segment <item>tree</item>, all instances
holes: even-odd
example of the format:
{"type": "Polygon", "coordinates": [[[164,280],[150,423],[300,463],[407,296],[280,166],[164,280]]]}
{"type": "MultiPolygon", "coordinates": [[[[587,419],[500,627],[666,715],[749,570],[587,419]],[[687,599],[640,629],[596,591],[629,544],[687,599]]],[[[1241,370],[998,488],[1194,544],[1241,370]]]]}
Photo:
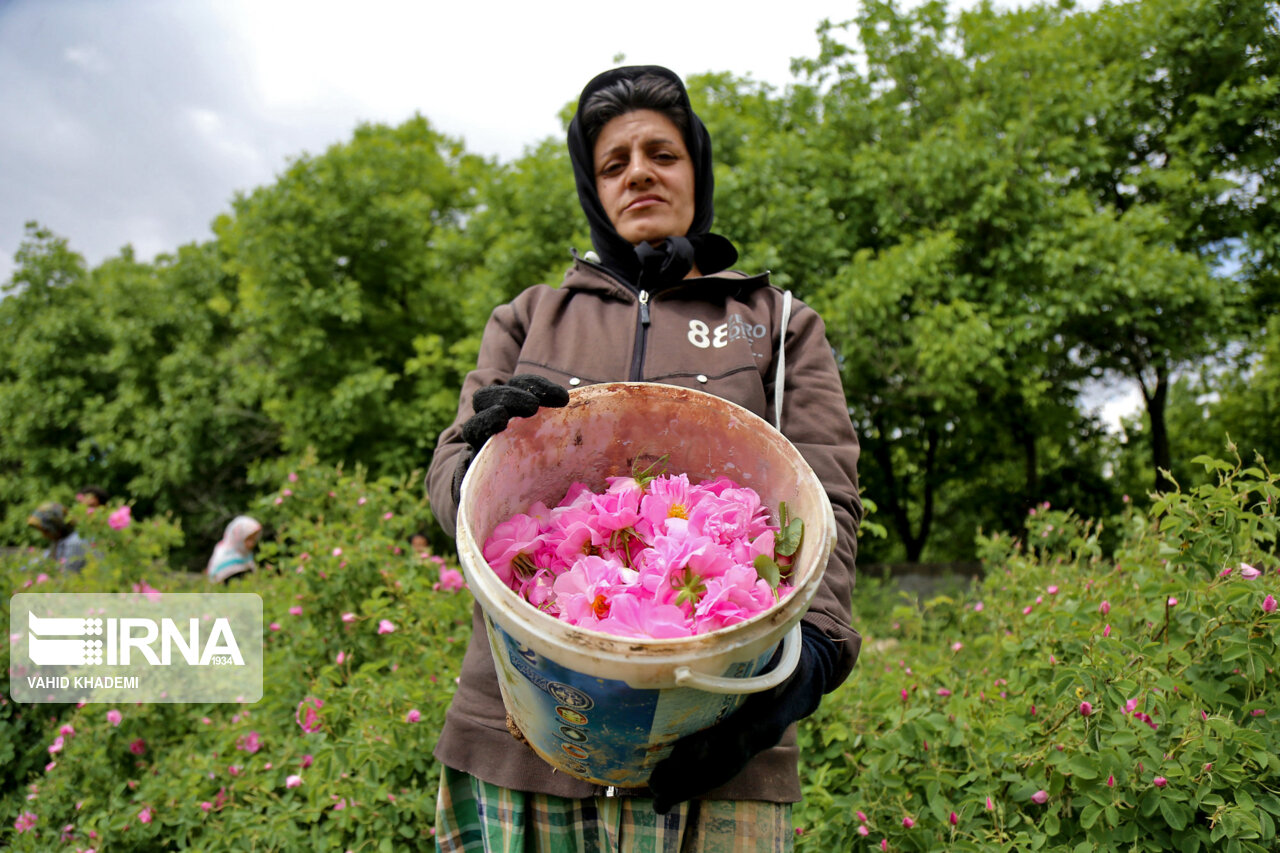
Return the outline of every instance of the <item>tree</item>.
{"type": "Polygon", "coordinates": [[[451,419],[457,400],[434,392],[461,381],[434,371],[456,372],[465,358],[449,349],[467,323],[466,269],[476,259],[458,256],[458,235],[477,211],[478,187],[489,180],[493,166],[432,129],[420,116],[397,127],[361,126],[349,143],[332,146],[323,156],[298,158],[276,183],[235,200],[233,217],[224,217],[215,228],[231,269],[238,279],[238,292],[229,316],[236,332],[236,386],[279,427],[283,451],[296,454],[313,445],[322,460],[361,462],[375,472],[411,470],[426,463],[438,432],[451,419]]]}
{"type": "Polygon", "coordinates": [[[230,518],[245,511],[254,493],[247,476],[253,462],[279,453],[280,428],[236,386],[232,325],[228,313],[237,281],[225,271],[226,259],[216,243],[187,245],[149,265],[137,262],[130,251],[105,261],[92,272],[95,313],[110,342],[98,359],[114,380],[114,389],[85,413],[82,426],[97,444],[110,448],[106,465],[119,494],[134,499],[140,512],[169,512],[179,517],[187,534],[187,548],[181,556],[200,566],[230,518]]]}
{"type": "Polygon", "coordinates": [[[850,404],[864,436],[872,494],[889,512],[910,557],[923,551],[941,494],[973,492],[967,483],[980,476],[1018,498],[999,502],[987,520],[1017,526],[1026,508],[1045,498],[1044,485],[1064,479],[1046,475],[1044,460],[1070,464],[1057,450],[1091,433],[1073,403],[1086,370],[1072,359],[1053,306],[1058,297],[1032,248],[1038,235],[1059,229],[1058,186],[1045,178],[1044,158],[1053,119],[1028,108],[1028,99],[970,43],[1012,44],[1022,33],[1051,29],[1063,13],[1045,7],[1005,15],[985,9],[958,26],[938,2],[902,14],[890,3],[870,3],[850,25],[856,27],[860,52],[834,40],[835,27],[823,30],[823,54],[803,66],[823,86],[822,123],[812,141],[838,221],[846,223],[845,245],[861,249],[829,279],[822,297],[842,355],[850,404]]]}
{"type": "Polygon", "coordinates": [[[1227,341],[1258,333],[1239,308],[1266,303],[1268,275],[1274,287],[1274,257],[1260,252],[1244,277],[1232,279],[1213,268],[1245,241],[1260,247],[1275,239],[1275,195],[1280,129],[1273,106],[1280,95],[1280,38],[1274,5],[1260,0],[1148,0],[1109,7],[1064,21],[1064,37],[1085,47],[1071,67],[1082,102],[1069,119],[1083,155],[1057,171],[1067,187],[1085,190],[1091,203],[1074,205],[1053,260],[1072,254],[1075,268],[1068,276],[1080,298],[1067,326],[1081,344],[1080,356],[1097,371],[1123,374],[1140,385],[1146,405],[1157,488],[1165,486],[1158,472],[1173,466],[1164,411],[1171,377],[1223,349],[1227,341]]]}
{"type": "Polygon", "coordinates": [[[176,513],[188,534],[187,549],[177,556],[200,563],[230,517],[243,510],[251,497],[246,471],[253,461],[278,452],[278,428],[236,398],[227,346],[232,331],[225,312],[236,283],[223,270],[224,259],[214,243],[187,246],[150,264],[137,261],[129,247],[89,272],[62,239],[33,224],[23,245],[9,297],[0,302],[0,323],[10,328],[0,384],[0,416],[5,424],[3,501],[7,527],[15,537],[36,502],[52,498],[69,501],[77,489],[91,483],[102,485],[116,499],[132,502],[138,514],[176,513]]]}
{"type": "MultiPolygon", "coordinates": [[[[1257,57],[1275,38],[1259,5],[1237,4],[1224,19],[1228,32],[1196,41],[1189,61],[1163,27],[1207,26],[1211,5],[1197,0],[1152,0],[1086,14],[1050,4],[1000,13],[985,5],[951,19],[937,1],[903,13],[890,2],[868,2],[851,23],[823,26],[820,56],[798,64],[822,91],[818,118],[807,138],[827,209],[813,217],[835,223],[853,258],[829,279],[823,298],[842,355],[851,408],[862,426],[873,496],[890,512],[910,553],[923,545],[939,494],[962,485],[965,470],[1007,471],[1012,448],[1021,457],[1023,506],[1065,479],[1044,466],[1076,464],[1063,450],[1100,439],[1073,403],[1088,376],[1119,372],[1145,385],[1156,466],[1168,461],[1163,407],[1169,375],[1219,350],[1240,331],[1233,315],[1243,287],[1217,276],[1211,256],[1248,223],[1260,221],[1257,192],[1275,170],[1274,121],[1248,116],[1249,131],[1222,145],[1215,135],[1240,100],[1260,106],[1274,86],[1270,60],[1257,57]],[[1196,155],[1187,169],[1169,168],[1170,156],[1153,155],[1152,141],[1196,155]],[[1230,69],[1193,86],[1194,68],[1216,58],[1230,69]],[[993,432],[1007,436],[1006,448],[979,437],[993,432]],[[1231,174],[1236,162],[1253,164],[1255,173],[1231,174]],[[1154,102],[1130,108],[1136,92],[1154,102]],[[836,38],[851,29],[854,47],[836,38]]],[[[1097,471],[1082,479],[1102,485],[1097,471]]]]}
{"type": "Polygon", "coordinates": [[[25,239],[15,257],[15,269],[0,305],[0,420],[0,506],[10,538],[24,539],[25,518],[39,501],[56,497],[68,500],[76,487],[99,478],[105,449],[92,443],[80,424],[83,411],[110,391],[112,380],[95,356],[107,350],[107,339],[93,311],[92,294],[83,258],[69,248],[68,241],[35,223],[27,223],[25,239]]]}

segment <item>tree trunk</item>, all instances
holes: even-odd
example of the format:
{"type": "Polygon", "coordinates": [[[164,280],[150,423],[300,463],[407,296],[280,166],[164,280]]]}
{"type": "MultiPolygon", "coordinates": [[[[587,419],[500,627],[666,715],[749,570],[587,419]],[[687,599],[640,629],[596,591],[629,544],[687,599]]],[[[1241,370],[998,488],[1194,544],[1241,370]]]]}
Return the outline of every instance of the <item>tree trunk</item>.
{"type": "Polygon", "coordinates": [[[938,442],[938,431],[931,427],[926,430],[926,451],[923,475],[922,514],[919,535],[908,543],[907,554],[908,561],[914,563],[920,562],[921,555],[930,533],[934,514],[934,505],[936,489],[936,462],[938,442]]]}
{"type": "Polygon", "coordinates": [[[881,439],[865,443],[880,470],[885,487],[883,497],[877,496],[882,502],[892,521],[893,528],[904,545],[907,562],[918,562],[928,537],[933,514],[934,492],[934,471],[936,455],[936,431],[930,429],[926,431],[926,446],[924,464],[923,512],[920,530],[918,534],[912,530],[908,508],[910,496],[909,485],[901,488],[893,467],[891,446],[883,437],[886,433],[880,420],[873,415],[872,420],[881,439]]]}
{"type": "Polygon", "coordinates": [[[1159,493],[1171,491],[1175,485],[1166,473],[1172,471],[1171,453],[1166,418],[1165,419],[1169,377],[1166,369],[1162,367],[1156,369],[1156,386],[1150,395],[1145,394],[1151,432],[1152,460],[1155,471],[1155,490],[1159,493]]]}
{"type": "Polygon", "coordinates": [[[1010,420],[1010,428],[1016,443],[1022,452],[1024,471],[1024,491],[1023,505],[1024,514],[1041,500],[1038,470],[1038,447],[1036,432],[1028,427],[1028,421],[1022,401],[1019,399],[1014,415],[1010,420]]]}

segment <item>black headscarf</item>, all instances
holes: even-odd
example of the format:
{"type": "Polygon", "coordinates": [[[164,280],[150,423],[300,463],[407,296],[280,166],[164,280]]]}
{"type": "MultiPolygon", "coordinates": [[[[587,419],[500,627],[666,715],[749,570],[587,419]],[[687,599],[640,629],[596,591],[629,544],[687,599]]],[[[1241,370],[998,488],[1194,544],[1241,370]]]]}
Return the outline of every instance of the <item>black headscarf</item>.
{"type": "Polygon", "coordinates": [[[599,75],[589,82],[580,95],[577,111],[568,128],[568,144],[580,203],[589,223],[592,242],[603,266],[637,288],[655,291],[684,279],[695,263],[703,275],[723,271],[737,260],[737,250],[727,238],[710,232],[714,216],[714,183],[710,137],[703,123],[692,110],[683,82],[671,70],[658,66],[631,66],[613,69],[599,75]],[[603,207],[597,193],[593,149],[582,127],[582,108],[593,93],[623,79],[634,79],[646,74],[655,75],[672,81],[678,86],[683,108],[688,117],[684,140],[692,160],[695,176],[695,213],[687,236],[670,236],[656,248],[645,241],[634,247],[618,233],[603,207]]]}

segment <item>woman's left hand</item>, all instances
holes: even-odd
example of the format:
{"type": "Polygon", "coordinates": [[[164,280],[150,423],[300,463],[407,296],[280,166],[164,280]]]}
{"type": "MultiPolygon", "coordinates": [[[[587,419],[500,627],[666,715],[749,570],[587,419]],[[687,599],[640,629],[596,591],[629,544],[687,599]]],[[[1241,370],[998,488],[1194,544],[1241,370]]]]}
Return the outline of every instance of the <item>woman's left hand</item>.
{"type": "Polygon", "coordinates": [[[738,710],[718,724],[680,739],[669,756],[655,767],[648,786],[653,795],[655,813],[665,814],[679,803],[703,794],[728,782],[738,774],[755,755],[777,744],[789,726],[816,711],[834,669],[838,654],[835,644],[817,628],[807,623],[801,623],[802,642],[800,659],[792,676],[776,688],[751,695],[738,710]]]}

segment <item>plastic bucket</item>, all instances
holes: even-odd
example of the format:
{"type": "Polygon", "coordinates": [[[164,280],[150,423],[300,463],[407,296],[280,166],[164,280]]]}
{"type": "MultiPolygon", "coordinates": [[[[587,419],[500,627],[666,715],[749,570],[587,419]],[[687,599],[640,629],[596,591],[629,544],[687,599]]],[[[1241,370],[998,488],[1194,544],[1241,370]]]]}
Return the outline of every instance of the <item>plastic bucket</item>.
{"type": "Polygon", "coordinates": [[[790,442],[765,421],[740,406],[700,391],[649,383],[609,383],[574,390],[566,408],[541,410],[533,418],[515,419],[478,452],[462,485],[456,537],[462,568],[482,611],[506,709],[533,749],[547,762],[572,776],[606,786],[645,786],[654,765],[668,754],[675,739],[712,725],[737,708],[748,694],[776,686],[792,672],[799,655],[799,622],[817,589],[837,535],[830,503],[816,476],[790,442]],[[685,473],[693,483],[723,475],[755,490],[775,515],[781,500],[806,526],[793,566],[794,591],[765,613],[738,625],[690,638],[647,640],[620,637],[569,625],[532,607],[501,582],[484,561],[482,547],[496,525],[540,500],[553,507],[576,480],[601,490],[607,477],[628,475],[667,455],[667,473],[685,473]],[[759,676],[780,643],[784,652],[777,668],[759,676]]]}

